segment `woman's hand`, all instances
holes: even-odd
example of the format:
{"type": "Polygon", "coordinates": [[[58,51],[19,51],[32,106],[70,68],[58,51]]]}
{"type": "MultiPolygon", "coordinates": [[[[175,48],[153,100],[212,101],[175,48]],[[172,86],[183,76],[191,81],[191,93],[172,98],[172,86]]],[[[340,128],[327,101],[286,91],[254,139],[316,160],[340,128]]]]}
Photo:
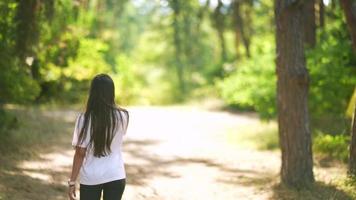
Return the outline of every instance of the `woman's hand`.
{"type": "Polygon", "coordinates": [[[69,186],[68,193],[69,199],[71,200],[75,200],[76,198],[76,188],[74,184],[73,186],[69,186]]]}

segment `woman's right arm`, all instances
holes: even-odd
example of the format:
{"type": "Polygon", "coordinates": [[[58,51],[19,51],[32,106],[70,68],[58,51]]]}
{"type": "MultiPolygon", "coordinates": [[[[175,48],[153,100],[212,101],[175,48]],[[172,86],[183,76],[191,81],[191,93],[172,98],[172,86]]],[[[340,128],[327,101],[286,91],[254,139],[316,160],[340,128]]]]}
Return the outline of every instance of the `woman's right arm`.
{"type": "MultiPolygon", "coordinates": [[[[84,148],[76,146],[75,148],[75,152],[73,160],[72,170],[69,182],[75,182],[77,178],[81,167],[86,154],[86,148],[84,148]]],[[[72,200],[76,198],[75,188],[75,184],[74,186],[69,186],[68,197],[69,195],[70,200],[72,200]]]]}

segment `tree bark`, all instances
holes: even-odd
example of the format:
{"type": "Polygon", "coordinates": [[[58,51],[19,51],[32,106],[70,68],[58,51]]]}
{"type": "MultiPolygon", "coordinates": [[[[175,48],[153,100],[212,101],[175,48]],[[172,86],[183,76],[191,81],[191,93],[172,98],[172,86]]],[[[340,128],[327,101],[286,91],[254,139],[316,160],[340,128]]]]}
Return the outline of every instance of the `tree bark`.
{"type": "Polygon", "coordinates": [[[323,28],[325,24],[325,6],[323,0],[319,0],[319,26],[323,28]]]}
{"type": "Polygon", "coordinates": [[[234,0],[233,3],[233,12],[235,28],[235,43],[237,51],[238,54],[239,43],[240,45],[240,40],[241,38],[246,51],[246,56],[249,57],[251,56],[250,51],[250,41],[249,37],[246,32],[247,32],[245,26],[244,20],[241,15],[241,2],[238,0],[234,0]]]}
{"type": "Polygon", "coordinates": [[[315,10],[315,0],[306,0],[308,1],[303,1],[305,2],[303,8],[304,6],[305,11],[304,12],[304,33],[305,43],[310,47],[314,47],[316,43],[316,29],[315,10]]]}
{"type": "Polygon", "coordinates": [[[356,174],[356,106],[355,104],[354,110],[352,123],[351,130],[351,136],[349,156],[348,171],[349,175],[354,176],[355,178],[356,174]]]}
{"type": "Polygon", "coordinates": [[[200,30],[200,28],[205,17],[208,12],[209,12],[210,0],[208,0],[204,3],[206,4],[202,6],[199,10],[197,16],[199,23],[197,25],[197,29],[200,30]]]}
{"type": "Polygon", "coordinates": [[[184,72],[182,58],[182,48],[179,23],[180,7],[179,0],[172,0],[171,2],[171,6],[174,12],[173,20],[174,36],[175,53],[176,59],[176,64],[177,75],[180,92],[182,97],[185,92],[186,88],[185,87],[184,72]]]}
{"type": "Polygon", "coordinates": [[[303,29],[304,9],[302,0],[275,0],[275,13],[276,27],[277,65],[276,69],[277,77],[277,97],[278,119],[279,135],[282,157],[281,176],[281,180],[284,184],[298,188],[307,186],[314,182],[311,133],[309,126],[308,99],[309,76],[307,72],[304,52],[303,29]]]}
{"type": "Polygon", "coordinates": [[[18,5],[17,8],[17,12],[15,18],[17,28],[16,35],[16,50],[19,57],[22,63],[25,63],[25,58],[31,54],[34,54],[33,50],[33,46],[37,45],[39,36],[39,32],[38,15],[40,7],[40,1],[34,0],[17,0],[18,5]]]}
{"type": "MultiPolygon", "coordinates": [[[[353,50],[354,54],[356,54],[356,3],[355,1],[347,0],[341,0],[340,2],[345,14],[347,24],[351,38],[352,42],[353,50]]],[[[354,176],[355,178],[356,174],[356,105],[355,105],[352,123],[351,132],[351,138],[349,152],[349,156],[348,171],[349,175],[354,176]]]]}
{"type": "Polygon", "coordinates": [[[346,20],[351,38],[352,42],[353,49],[356,55],[356,1],[348,0],[340,0],[340,2],[345,14],[346,20]]]}
{"type": "Polygon", "coordinates": [[[220,43],[221,53],[221,59],[223,63],[227,60],[227,56],[225,40],[224,34],[225,24],[224,20],[225,22],[224,16],[221,10],[223,6],[223,4],[221,0],[218,0],[218,4],[214,11],[214,16],[215,25],[220,43]]]}

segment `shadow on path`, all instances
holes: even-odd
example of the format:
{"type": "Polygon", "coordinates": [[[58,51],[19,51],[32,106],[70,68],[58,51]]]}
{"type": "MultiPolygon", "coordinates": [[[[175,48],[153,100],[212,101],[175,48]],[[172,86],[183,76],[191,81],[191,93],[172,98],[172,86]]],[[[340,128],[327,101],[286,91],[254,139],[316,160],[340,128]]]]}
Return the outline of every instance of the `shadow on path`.
{"type": "Polygon", "coordinates": [[[334,186],[325,184],[325,183],[320,182],[316,182],[311,188],[307,189],[299,190],[295,190],[281,184],[278,184],[273,187],[273,196],[271,196],[270,200],[353,200],[353,198],[345,192],[339,189],[334,186]]]}
{"type": "Polygon", "coordinates": [[[68,177],[70,167],[62,164],[60,159],[65,159],[71,155],[64,150],[70,150],[68,138],[70,138],[75,116],[72,111],[47,111],[37,108],[25,109],[18,108],[9,110],[9,112],[15,113],[19,120],[19,128],[8,132],[1,135],[0,162],[0,200],[18,200],[22,199],[31,200],[65,200],[67,187],[65,183],[68,177]]]}
{"type": "Polygon", "coordinates": [[[142,161],[138,164],[132,164],[129,159],[126,164],[126,171],[128,178],[128,184],[145,186],[153,177],[180,178],[180,175],[171,170],[170,167],[175,166],[187,166],[191,164],[196,164],[202,167],[216,169],[221,175],[216,180],[216,182],[235,185],[250,186],[264,186],[271,183],[276,179],[276,175],[266,172],[260,172],[256,170],[250,170],[235,168],[231,168],[223,164],[207,158],[192,157],[180,157],[178,156],[163,158],[158,155],[151,154],[147,148],[159,144],[159,141],[149,140],[126,140],[124,147],[125,151],[129,156],[142,161]]]}
{"type": "MultiPolygon", "coordinates": [[[[70,145],[76,114],[74,110],[52,109],[43,110],[39,109],[14,109],[10,111],[17,114],[22,124],[18,130],[12,131],[5,135],[0,136],[0,200],[66,200],[66,182],[71,168],[73,151],[70,145]]],[[[162,141],[149,139],[135,139],[128,137],[124,143],[124,152],[126,164],[127,182],[128,186],[156,187],[152,185],[152,180],[163,179],[168,182],[163,183],[175,184],[178,179],[185,181],[190,176],[197,171],[202,172],[194,177],[194,184],[199,184],[206,174],[217,186],[216,193],[228,193],[227,189],[245,190],[271,192],[270,200],[276,200],[280,199],[287,200],[312,200],[316,199],[325,200],[348,200],[353,199],[342,191],[333,186],[326,185],[322,183],[316,183],[314,187],[309,190],[301,191],[295,191],[280,185],[273,186],[278,178],[277,174],[256,167],[248,169],[231,165],[227,162],[215,160],[213,156],[209,157],[202,157],[186,154],[186,156],[170,154],[161,155],[155,151],[162,141]],[[190,169],[196,170],[191,173],[190,169]]],[[[192,188],[187,187],[183,189],[190,194],[192,188]]],[[[171,190],[179,193],[178,187],[171,190]]],[[[207,199],[214,199],[212,196],[207,199]]],[[[230,155],[221,155],[227,157],[230,155]]]]}

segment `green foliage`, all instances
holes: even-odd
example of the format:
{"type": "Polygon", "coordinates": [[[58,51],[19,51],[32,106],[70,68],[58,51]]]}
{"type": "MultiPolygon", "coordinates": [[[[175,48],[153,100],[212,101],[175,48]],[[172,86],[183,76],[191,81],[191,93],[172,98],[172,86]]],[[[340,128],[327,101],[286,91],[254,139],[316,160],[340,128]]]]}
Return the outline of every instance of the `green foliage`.
{"type": "MultiPolygon", "coordinates": [[[[21,103],[35,100],[45,102],[52,100],[67,101],[71,102],[80,100],[85,96],[91,78],[98,73],[109,73],[115,79],[119,101],[125,104],[149,104],[170,103],[193,97],[208,95],[217,88],[212,88],[215,83],[225,104],[239,108],[256,110],[263,119],[271,119],[276,115],[275,102],[276,90],[274,36],[273,23],[273,2],[259,2],[255,4],[241,3],[242,18],[250,20],[251,24],[245,24],[249,36],[251,57],[247,58],[241,41],[234,41],[238,35],[231,11],[231,4],[225,2],[221,9],[226,49],[226,58],[222,60],[216,21],[213,4],[207,5],[202,1],[124,1],[114,3],[110,1],[82,1],[74,2],[70,0],[26,1],[5,0],[0,2],[0,9],[4,16],[0,21],[1,50],[0,55],[0,85],[0,103],[21,103]],[[24,58],[29,56],[35,58],[35,64],[29,66],[25,64],[24,58]],[[182,69],[183,83],[178,80],[178,69],[182,69]],[[36,4],[36,13],[25,5],[36,4]],[[186,87],[184,93],[180,90],[182,84],[186,87]],[[236,42],[241,44],[236,48],[236,42]]],[[[314,119],[338,117],[341,123],[355,83],[355,59],[352,54],[344,20],[340,8],[331,11],[324,29],[319,35],[320,40],[315,48],[307,52],[307,62],[311,77],[310,96],[310,109],[314,119]]]]}
{"type": "MultiPolygon", "coordinates": [[[[321,39],[314,49],[309,49],[306,54],[307,60],[307,66],[310,76],[310,86],[309,107],[312,119],[312,127],[333,133],[344,132],[348,130],[349,124],[345,114],[356,84],[356,60],[353,54],[346,26],[343,20],[340,12],[336,12],[335,19],[327,24],[324,30],[320,31],[319,36],[321,39]]],[[[224,79],[218,83],[222,97],[227,104],[236,106],[242,108],[251,108],[257,111],[262,118],[268,119],[276,117],[275,101],[276,91],[275,80],[276,82],[275,72],[274,51],[272,47],[274,42],[271,38],[260,37],[255,40],[252,59],[241,61],[235,64],[236,70],[224,79]]]]}
{"type": "MultiPolygon", "coordinates": [[[[160,55],[164,61],[164,65],[168,68],[167,73],[173,74],[174,76],[170,75],[170,81],[174,81],[173,85],[178,89],[171,91],[177,100],[183,100],[191,95],[191,92],[195,89],[199,88],[207,82],[211,82],[214,76],[221,74],[221,66],[219,54],[220,50],[217,46],[218,40],[214,27],[212,27],[212,22],[207,16],[211,14],[209,9],[203,9],[202,5],[197,1],[169,1],[169,7],[172,11],[168,13],[167,19],[157,22],[166,32],[163,32],[165,37],[168,37],[167,44],[167,50],[160,55]],[[181,70],[181,78],[179,78],[179,70],[181,70]]],[[[163,37],[161,32],[159,37],[163,37]]]]}
{"type": "Polygon", "coordinates": [[[270,119],[275,117],[276,113],[276,86],[275,63],[275,43],[273,25],[273,2],[259,2],[254,9],[252,16],[252,27],[254,36],[251,39],[250,49],[252,57],[248,58],[241,57],[236,60],[232,67],[227,67],[225,70],[226,77],[216,83],[220,91],[220,95],[226,104],[241,109],[252,109],[258,112],[258,113],[262,119],[270,119]],[[233,69],[231,73],[231,68],[233,69]]]}
{"type": "Polygon", "coordinates": [[[315,48],[307,51],[307,64],[311,79],[309,97],[309,102],[312,124],[314,127],[324,132],[337,133],[349,132],[350,123],[346,114],[349,102],[351,99],[356,83],[356,61],[349,38],[346,25],[342,18],[343,13],[339,12],[334,13],[336,18],[328,23],[324,30],[320,31],[319,35],[320,41],[315,48]]]}
{"type": "Polygon", "coordinates": [[[40,89],[38,83],[31,78],[28,74],[26,68],[27,66],[20,65],[17,60],[11,60],[11,57],[6,57],[10,60],[5,60],[3,55],[4,54],[0,53],[3,59],[0,62],[0,71],[1,69],[0,78],[0,83],[1,87],[0,92],[0,104],[11,102],[20,103],[25,103],[35,99],[39,93],[40,89]]]}
{"type": "Polygon", "coordinates": [[[332,158],[340,160],[346,162],[348,158],[348,146],[350,138],[349,136],[343,135],[335,135],[335,136],[327,134],[322,134],[320,133],[314,137],[313,148],[314,152],[328,156],[332,158]]]}
{"type": "Polygon", "coordinates": [[[252,108],[258,112],[262,118],[267,119],[274,117],[276,113],[275,105],[276,87],[276,82],[274,58],[274,51],[272,46],[264,43],[269,43],[270,39],[264,38],[255,43],[262,45],[259,49],[260,53],[258,54],[254,54],[252,58],[236,64],[236,70],[230,75],[218,83],[218,87],[220,88],[222,98],[229,104],[244,108],[252,108]],[[267,41],[269,42],[262,42],[267,41]]]}
{"type": "Polygon", "coordinates": [[[118,101],[123,104],[130,104],[137,103],[138,96],[142,87],[142,84],[137,80],[141,80],[138,77],[139,75],[133,66],[132,62],[129,60],[127,56],[123,55],[119,55],[116,59],[116,71],[117,71],[113,76],[114,82],[116,82],[116,91],[115,91],[118,101]]]}
{"type": "Polygon", "coordinates": [[[15,23],[15,19],[17,4],[10,1],[0,1],[0,9],[2,14],[3,12],[5,17],[0,18],[0,37],[1,41],[0,46],[0,72],[0,105],[5,103],[12,102],[22,103],[27,102],[33,100],[37,96],[39,92],[39,88],[38,83],[31,79],[29,75],[30,71],[29,66],[27,66],[16,57],[14,57],[15,51],[14,41],[16,39],[13,33],[16,29],[15,23]]]}
{"type": "Polygon", "coordinates": [[[87,38],[81,38],[79,42],[79,46],[76,57],[69,60],[68,66],[63,70],[63,74],[67,77],[73,78],[77,80],[84,80],[94,76],[99,73],[109,73],[111,70],[111,68],[105,60],[105,52],[107,51],[107,47],[105,43],[101,42],[100,40],[87,38]]]}
{"type": "Polygon", "coordinates": [[[307,61],[309,72],[311,77],[310,98],[310,105],[313,117],[318,118],[329,115],[345,117],[345,115],[349,101],[353,93],[356,82],[356,60],[353,54],[351,44],[348,38],[346,26],[342,21],[336,21],[333,23],[329,23],[325,30],[320,33],[321,42],[313,49],[308,51],[307,56],[307,61]]]}

